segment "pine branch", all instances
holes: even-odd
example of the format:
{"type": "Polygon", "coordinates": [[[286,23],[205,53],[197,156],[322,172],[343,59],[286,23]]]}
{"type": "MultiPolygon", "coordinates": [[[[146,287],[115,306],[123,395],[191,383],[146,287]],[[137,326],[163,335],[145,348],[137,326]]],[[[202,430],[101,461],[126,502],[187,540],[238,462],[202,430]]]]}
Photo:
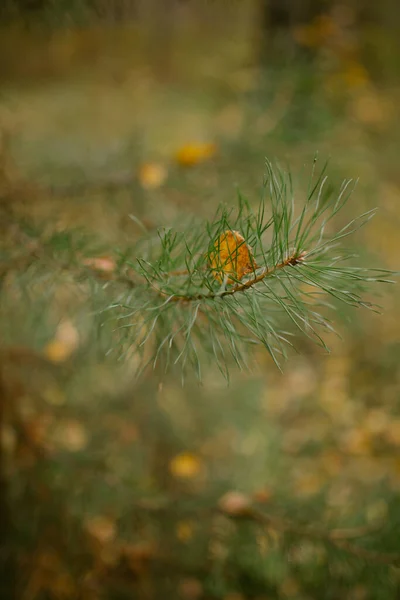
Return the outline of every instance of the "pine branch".
{"type": "Polygon", "coordinates": [[[280,518],[272,514],[259,511],[249,505],[237,511],[229,512],[222,510],[223,514],[234,520],[248,520],[279,531],[315,541],[320,541],[343,550],[349,554],[373,564],[379,564],[400,567],[400,553],[389,553],[371,550],[351,542],[346,538],[362,537],[371,532],[371,528],[362,527],[357,530],[351,529],[347,531],[343,529],[339,530],[325,531],[307,526],[303,526],[289,520],[280,518]]]}
{"type": "MultiPolygon", "coordinates": [[[[295,254],[289,257],[282,262],[270,268],[266,267],[261,270],[257,275],[243,283],[238,283],[231,288],[218,293],[200,294],[193,296],[182,296],[184,297],[175,296],[171,297],[170,301],[190,302],[198,300],[212,300],[218,298],[223,298],[226,296],[230,296],[240,292],[244,292],[263,280],[267,277],[274,275],[278,271],[286,268],[290,266],[295,266],[304,261],[307,253],[303,252],[298,255],[295,254]]],[[[185,272],[179,272],[179,274],[183,274],[185,272]]],[[[175,272],[174,275],[178,272],[175,272]]]]}
{"type": "Polygon", "coordinates": [[[181,363],[183,372],[189,364],[200,374],[201,357],[208,356],[224,375],[229,377],[229,355],[240,368],[247,368],[246,353],[252,345],[263,345],[278,366],[287,355],[285,346],[292,346],[285,322],[291,322],[298,330],[328,351],[323,334],[335,331],[325,315],[337,302],[378,311],[379,307],[364,299],[362,293],[373,283],[389,283],[388,271],[344,265],[352,256],[345,251],[338,251],[344,239],[370,220],[375,211],[369,211],[351,221],[337,232],[333,232],[331,222],[348,200],[354,188],[351,181],[344,182],[335,198],[333,187],[328,185],[325,165],[317,175],[314,166],[306,202],[300,211],[296,211],[290,175],[282,173],[267,162],[266,196],[255,211],[241,195],[236,210],[221,206],[212,220],[207,223],[190,222],[185,231],[169,229],[159,230],[159,244],[152,238],[147,247],[142,246],[142,257],[127,265],[144,284],[137,287],[137,300],[112,304],[125,322],[119,329],[124,332],[123,341],[140,339],[139,346],[153,346],[148,364],[156,364],[160,361],[166,365],[181,363]]]}
{"type": "Polygon", "coordinates": [[[96,267],[96,253],[89,240],[66,233],[56,234],[48,240],[43,240],[38,232],[26,254],[4,260],[0,272],[2,278],[11,270],[21,273],[29,271],[39,281],[54,273],[54,278],[70,274],[73,283],[88,282],[98,325],[104,329],[112,321],[110,351],[120,357],[135,354],[140,362],[140,372],[149,365],[165,370],[179,363],[183,373],[194,370],[200,378],[202,361],[208,358],[228,379],[231,360],[241,369],[249,370],[247,355],[253,346],[261,345],[265,347],[278,367],[292,345],[293,327],[329,352],[325,337],[335,331],[327,315],[338,303],[378,311],[379,307],[366,300],[362,294],[374,283],[393,283],[387,276],[390,271],[345,265],[354,257],[342,248],[343,241],[371,219],[375,211],[367,211],[335,232],[332,221],[347,203],[354,186],[350,180],[345,182],[335,194],[326,174],[326,164],[318,174],[314,163],[306,200],[300,211],[295,205],[291,176],[281,172],[267,162],[267,176],[264,183],[265,196],[255,210],[239,193],[237,209],[219,206],[213,219],[205,224],[194,219],[182,230],[164,229],[144,236],[134,246],[111,261],[115,266],[104,271],[96,267]]]}

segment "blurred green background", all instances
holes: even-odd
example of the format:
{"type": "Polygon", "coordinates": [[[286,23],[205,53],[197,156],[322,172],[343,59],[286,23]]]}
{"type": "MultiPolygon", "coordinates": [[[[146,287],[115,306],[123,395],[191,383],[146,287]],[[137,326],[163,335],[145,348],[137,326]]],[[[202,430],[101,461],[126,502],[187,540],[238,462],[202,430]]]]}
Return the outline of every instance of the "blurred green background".
{"type": "Polygon", "coordinates": [[[280,374],[267,355],[256,355],[253,373],[233,373],[230,388],[210,367],[201,387],[190,380],[183,389],[174,374],[160,382],[156,372],[133,382],[130,363],[116,365],[101,354],[90,330],[94,327],[91,289],[76,276],[77,256],[106,277],[113,269],[115,248],[122,252],[142,233],[129,214],[137,215],[150,229],[173,224],[192,214],[211,218],[219,202],[236,203],[237,187],[256,207],[260,196],[265,156],[291,168],[301,201],[315,153],[330,160],[329,175],[338,185],[345,176],[360,179],[343,219],[379,206],[377,217],[351,241],[360,263],[398,270],[400,175],[399,167],[400,11],[397,1],[193,0],[3,0],[0,10],[0,173],[1,287],[0,291],[1,509],[1,599],[100,599],[265,600],[270,599],[395,600],[400,594],[400,568],[377,565],[324,543],[253,524],[237,524],[216,510],[221,497],[234,491],[266,512],[324,529],[367,527],[359,544],[377,552],[400,552],[400,348],[397,289],[381,289],[382,316],[343,309],[335,316],[342,340],[331,339],[332,354],[328,356],[304,341],[280,374]],[[45,244],[55,246],[46,276],[38,280],[33,259],[45,244]],[[88,259],[72,241],[75,229],[85,231],[97,245],[88,259]]]}

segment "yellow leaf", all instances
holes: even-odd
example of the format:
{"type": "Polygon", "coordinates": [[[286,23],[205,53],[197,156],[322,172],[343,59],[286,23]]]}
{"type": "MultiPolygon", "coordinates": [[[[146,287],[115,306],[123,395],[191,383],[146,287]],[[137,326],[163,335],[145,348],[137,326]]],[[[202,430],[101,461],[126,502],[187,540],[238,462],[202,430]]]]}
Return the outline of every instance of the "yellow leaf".
{"type": "Polygon", "coordinates": [[[167,177],[167,170],[162,164],[149,162],[151,163],[145,163],[140,166],[138,174],[139,181],[141,185],[144,189],[156,189],[162,185],[165,181],[167,177]]]}
{"type": "Polygon", "coordinates": [[[228,276],[227,283],[232,283],[236,281],[240,281],[245,274],[252,272],[257,268],[253,255],[252,250],[246,243],[244,239],[239,232],[229,230],[222,233],[216,241],[214,245],[214,249],[210,255],[210,267],[216,279],[222,282],[226,276],[228,276]]]}
{"type": "Polygon", "coordinates": [[[60,363],[64,362],[71,356],[71,352],[68,346],[63,343],[62,341],[58,340],[53,340],[46,345],[44,351],[45,356],[52,362],[56,363],[60,363]]]}
{"type": "Polygon", "coordinates": [[[195,477],[200,473],[202,465],[201,460],[194,454],[185,452],[177,455],[170,461],[169,467],[170,471],[174,477],[181,478],[191,478],[195,477]]]}
{"type": "Polygon", "coordinates": [[[216,145],[213,143],[190,143],[181,147],[175,155],[175,159],[179,165],[187,167],[193,166],[210,158],[215,155],[216,149],[216,145]]]}
{"type": "Polygon", "coordinates": [[[76,350],[79,344],[79,335],[74,325],[69,321],[63,321],[57,328],[54,339],[47,344],[44,349],[44,355],[51,361],[57,363],[63,362],[69,358],[76,350]]]}

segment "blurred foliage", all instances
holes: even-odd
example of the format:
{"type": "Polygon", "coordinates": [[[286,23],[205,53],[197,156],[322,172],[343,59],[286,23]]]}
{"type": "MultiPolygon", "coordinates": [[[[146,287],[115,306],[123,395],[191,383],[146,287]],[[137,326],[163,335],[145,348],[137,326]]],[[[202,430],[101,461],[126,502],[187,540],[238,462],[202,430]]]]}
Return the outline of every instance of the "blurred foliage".
{"type": "Polygon", "coordinates": [[[396,600],[400,589],[398,554],[400,467],[400,398],[398,291],[384,292],[382,315],[341,312],[338,326],[344,340],[331,341],[332,353],[329,357],[304,340],[281,376],[262,352],[254,358],[255,375],[244,372],[227,387],[210,368],[201,387],[152,374],[135,384],[130,361],[116,365],[106,355],[108,336],[94,329],[100,295],[118,287],[119,263],[142,233],[140,222],[150,231],[192,214],[211,219],[219,202],[234,204],[238,187],[257,208],[264,155],[308,173],[315,151],[332,156],[331,169],[335,182],[358,174],[361,180],[340,226],[355,214],[379,207],[375,220],[357,234],[354,250],[363,264],[398,269],[399,169],[398,3],[387,0],[380,3],[326,3],[324,12],[285,32],[288,52],[272,53],[260,66],[255,45],[260,4],[249,2],[216,3],[179,4],[179,19],[153,18],[154,4],[138,3],[141,13],[131,22],[118,22],[106,12],[91,21],[65,10],[25,13],[24,24],[9,12],[1,34],[0,263],[1,551],[0,597],[25,599],[167,598],[233,600],[295,599],[396,600]],[[44,250],[47,269],[37,274],[44,250]]]}

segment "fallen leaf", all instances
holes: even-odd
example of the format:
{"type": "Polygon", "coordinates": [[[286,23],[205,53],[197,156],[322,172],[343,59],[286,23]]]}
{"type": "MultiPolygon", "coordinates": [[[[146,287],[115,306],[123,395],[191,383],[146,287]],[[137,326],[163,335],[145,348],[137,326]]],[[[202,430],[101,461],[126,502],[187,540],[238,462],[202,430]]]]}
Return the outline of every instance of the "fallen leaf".
{"type": "Polygon", "coordinates": [[[72,420],[65,420],[60,423],[55,432],[55,442],[66,450],[73,452],[77,452],[80,451],[86,447],[88,440],[86,429],[84,427],[80,422],[70,419],[72,420]]]}
{"type": "Polygon", "coordinates": [[[116,263],[114,259],[109,257],[90,257],[83,260],[82,263],[86,266],[94,270],[104,273],[114,273],[116,267],[116,263]]]}
{"type": "Polygon", "coordinates": [[[147,570],[149,563],[156,553],[156,547],[151,542],[142,542],[134,544],[122,544],[120,551],[121,555],[130,570],[137,575],[141,575],[147,570]]]}
{"type": "Polygon", "coordinates": [[[355,60],[347,63],[343,68],[342,77],[348,88],[355,88],[364,87],[369,81],[369,77],[368,73],[366,69],[362,64],[355,60]]]}
{"type": "Polygon", "coordinates": [[[243,493],[235,491],[230,491],[225,494],[220,500],[218,504],[221,511],[229,515],[234,517],[245,516],[249,511],[251,507],[251,499],[243,493]]]}
{"type": "Polygon", "coordinates": [[[267,488],[262,488],[253,493],[253,497],[256,502],[263,503],[267,503],[271,500],[272,494],[271,490],[267,488]]]}
{"type": "Polygon", "coordinates": [[[301,45],[306,47],[315,48],[326,46],[334,35],[337,34],[337,26],[334,20],[328,15],[319,15],[314,21],[304,26],[296,27],[293,31],[293,36],[296,42],[301,45]]]}
{"type": "Polygon", "coordinates": [[[396,446],[400,446],[400,418],[393,418],[388,425],[388,426],[385,437],[390,443],[396,446]]]}
{"type": "Polygon", "coordinates": [[[195,455],[191,453],[181,453],[174,457],[170,462],[169,467],[170,471],[174,477],[181,478],[183,479],[196,477],[200,472],[202,467],[202,463],[200,459],[195,455]]]}
{"type": "Polygon", "coordinates": [[[79,334],[72,322],[66,320],[66,321],[61,322],[56,331],[55,337],[44,347],[44,355],[51,361],[56,363],[65,362],[75,351],[79,345],[79,334]]]}
{"type": "Polygon", "coordinates": [[[377,126],[384,125],[392,116],[392,108],[390,103],[383,95],[368,89],[365,93],[357,95],[350,106],[352,116],[364,125],[371,126],[377,126]]]}
{"type": "Polygon", "coordinates": [[[299,585],[295,579],[291,577],[289,577],[283,581],[279,587],[280,592],[284,598],[298,598],[299,594],[299,585]]]}
{"type": "Polygon", "coordinates": [[[102,545],[104,545],[112,541],[116,536],[116,529],[115,522],[111,518],[104,516],[100,515],[90,518],[85,524],[85,529],[90,535],[92,537],[102,545]]]}
{"type": "Polygon", "coordinates": [[[221,234],[214,244],[214,247],[210,254],[210,261],[209,265],[215,278],[222,282],[226,276],[228,276],[227,283],[233,283],[241,280],[244,275],[248,273],[253,272],[258,268],[253,256],[252,250],[240,233],[236,231],[227,230],[221,234]]]}
{"type": "Polygon", "coordinates": [[[57,363],[61,363],[66,361],[71,355],[70,349],[63,343],[58,340],[53,340],[47,344],[44,350],[45,356],[52,362],[57,363]]]}
{"type": "Polygon", "coordinates": [[[317,472],[313,473],[307,472],[299,472],[295,479],[294,488],[294,492],[296,496],[305,497],[309,497],[319,493],[325,482],[323,474],[317,472]]]}
{"type": "Polygon", "coordinates": [[[203,593],[203,589],[202,585],[200,581],[194,578],[186,578],[180,582],[179,587],[179,595],[186,600],[197,600],[201,597],[203,593]]]}
{"type": "Polygon", "coordinates": [[[190,167],[202,162],[210,158],[215,155],[216,151],[216,145],[213,143],[188,143],[180,148],[176,154],[175,159],[178,164],[185,167],[190,167]]]}
{"type": "Polygon", "coordinates": [[[366,455],[370,454],[371,450],[371,433],[367,430],[359,427],[351,429],[343,434],[342,441],[342,448],[345,452],[356,455],[366,455]]]}
{"type": "Polygon", "coordinates": [[[144,163],[139,167],[138,176],[139,181],[141,185],[144,189],[156,189],[162,185],[165,181],[167,177],[167,169],[162,164],[149,162],[150,163],[144,163]]]}
{"type": "Polygon", "coordinates": [[[14,428],[8,425],[3,425],[0,431],[0,442],[1,450],[6,454],[12,454],[15,450],[17,446],[17,436],[14,428]]]}

